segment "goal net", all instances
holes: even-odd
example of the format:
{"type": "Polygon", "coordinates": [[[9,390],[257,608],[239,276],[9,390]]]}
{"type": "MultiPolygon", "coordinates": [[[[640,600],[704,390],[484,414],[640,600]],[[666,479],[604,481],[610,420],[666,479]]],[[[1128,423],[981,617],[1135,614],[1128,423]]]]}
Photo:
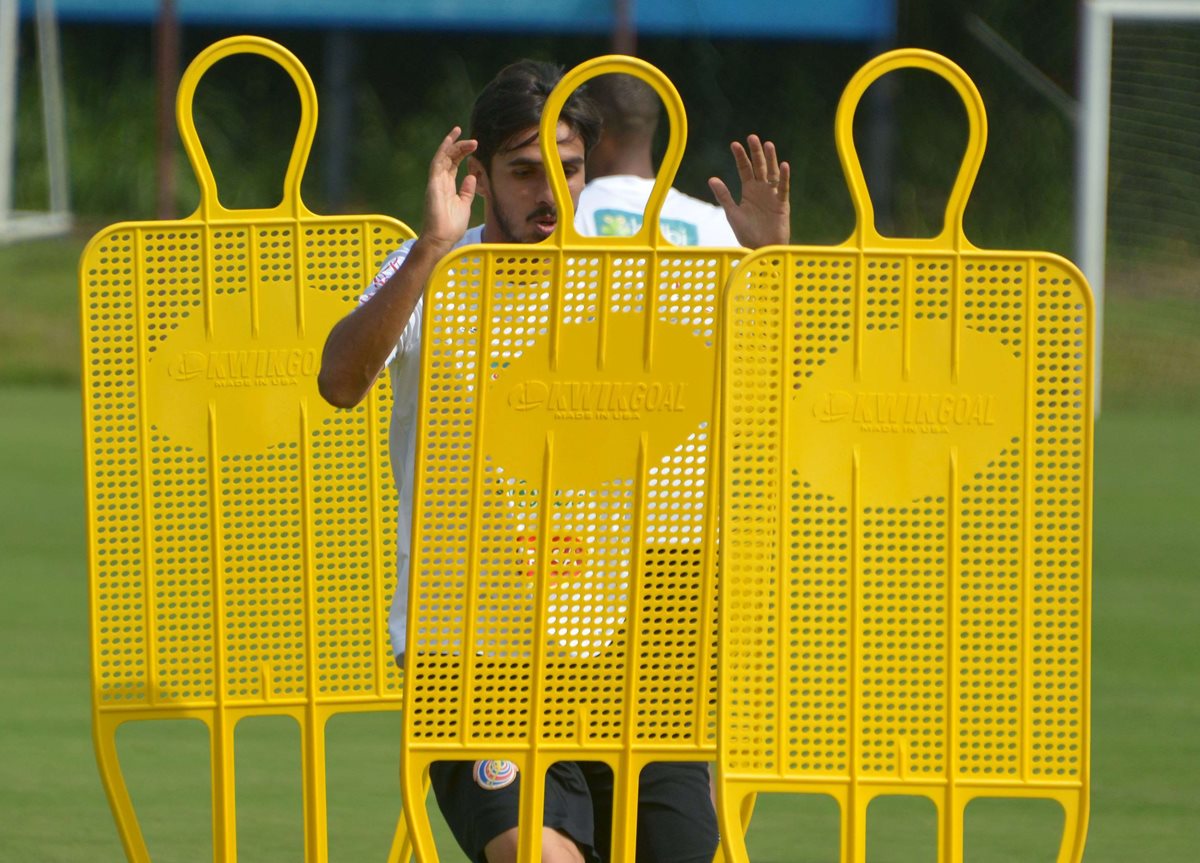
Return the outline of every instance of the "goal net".
{"type": "Polygon", "coordinates": [[[1104,197],[1099,201],[1081,201],[1080,226],[1092,225],[1093,237],[1080,236],[1080,261],[1103,307],[1104,335],[1103,391],[1105,407],[1200,408],[1200,189],[1200,0],[1093,0],[1085,6],[1083,162],[1086,168],[1088,147],[1099,145],[1094,136],[1104,134],[1107,145],[1107,170],[1094,179],[1081,174],[1081,194],[1085,200],[1089,181],[1098,186],[1104,197]],[[1109,79],[1107,106],[1099,106],[1095,88],[1106,73],[1109,79]],[[1097,55],[1108,49],[1107,69],[1097,68],[1097,55]],[[1100,107],[1107,107],[1107,127],[1097,122],[1100,107]]]}

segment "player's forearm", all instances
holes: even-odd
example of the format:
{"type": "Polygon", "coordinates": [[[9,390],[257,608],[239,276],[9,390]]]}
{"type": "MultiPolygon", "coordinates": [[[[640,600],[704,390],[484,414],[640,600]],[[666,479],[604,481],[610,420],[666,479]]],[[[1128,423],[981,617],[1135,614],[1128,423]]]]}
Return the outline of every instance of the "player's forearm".
{"type": "Polygon", "coordinates": [[[354,407],[365,397],[399,341],[436,263],[448,249],[439,244],[418,239],[396,273],[365,302],[337,323],[330,332],[325,342],[318,381],[318,388],[323,398],[337,407],[354,407]]]}

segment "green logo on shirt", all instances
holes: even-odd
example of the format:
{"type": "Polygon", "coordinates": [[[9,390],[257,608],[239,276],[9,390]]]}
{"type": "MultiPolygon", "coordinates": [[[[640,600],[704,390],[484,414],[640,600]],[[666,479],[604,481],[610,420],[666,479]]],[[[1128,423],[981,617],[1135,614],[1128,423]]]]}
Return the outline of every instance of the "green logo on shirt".
{"type": "MultiPolygon", "coordinates": [[[[640,213],[611,209],[604,209],[595,211],[596,236],[607,237],[632,236],[641,228],[644,214],[640,213]]],[[[663,235],[671,244],[679,246],[694,246],[698,244],[698,228],[694,224],[677,219],[661,218],[660,224],[663,235]]]]}

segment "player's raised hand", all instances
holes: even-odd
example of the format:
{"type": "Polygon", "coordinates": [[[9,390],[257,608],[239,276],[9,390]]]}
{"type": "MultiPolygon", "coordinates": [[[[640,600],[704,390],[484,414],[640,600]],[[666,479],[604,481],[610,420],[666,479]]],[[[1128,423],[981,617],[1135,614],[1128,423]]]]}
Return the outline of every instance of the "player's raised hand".
{"type": "Polygon", "coordinates": [[[709,179],[710,189],[725,211],[727,219],[739,242],[747,248],[756,248],[767,245],[788,243],[790,239],[790,165],[786,162],[780,162],[773,141],[762,142],[756,134],[750,134],[745,147],[738,141],[732,142],[731,149],[741,185],[741,202],[735,202],[729,188],[717,176],[709,179]]]}
{"type": "Polygon", "coordinates": [[[456,125],[440,144],[431,162],[425,198],[425,210],[421,238],[448,249],[461,238],[468,228],[477,181],[475,175],[469,174],[458,184],[458,170],[462,163],[478,147],[474,139],[459,140],[463,130],[456,125]]]}

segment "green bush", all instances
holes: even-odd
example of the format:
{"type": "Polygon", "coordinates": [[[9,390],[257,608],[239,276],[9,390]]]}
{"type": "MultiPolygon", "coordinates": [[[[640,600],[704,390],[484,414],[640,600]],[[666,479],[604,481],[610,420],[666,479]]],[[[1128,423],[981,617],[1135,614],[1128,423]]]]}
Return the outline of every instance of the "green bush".
{"type": "MultiPolygon", "coordinates": [[[[833,118],[842,89],[855,70],[882,47],[853,43],[642,38],[638,51],[676,82],[690,117],[689,144],[676,184],[693,195],[709,198],[705,180],[713,174],[735,180],[727,144],[754,131],[773,139],[794,168],[794,237],[802,243],[839,243],[853,227],[853,214],[833,141],[833,118]]],[[[351,35],[352,70],[344,189],[330,189],[334,128],[320,121],[303,188],[305,201],[316,211],[376,210],[417,222],[429,157],[441,136],[455,123],[465,125],[473,96],[500,66],[523,55],[552,59],[567,66],[608,51],[605,39],[593,37],[533,37],[389,33],[351,35]]],[[[157,137],[155,64],[149,28],[71,25],[63,27],[62,42],[73,210],[87,219],[155,217],[157,137]]],[[[1013,83],[1013,74],[969,41],[942,49],[972,73],[988,104],[994,134],[968,214],[968,231],[979,245],[1065,251],[1069,237],[1072,130],[1053,107],[1013,83]]],[[[872,91],[860,112],[858,140],[878,200],[893,202],[880,219],[900,236],[935,233],[965,139],[963,112],[950,88],[927,75],[905,75],[882,88],[892,94],[894,124],[874,127],[863,120],[877,102],[872,91]]],[[[232,58],[217,65],[202,81],[196,99],[198,128],[227,206],[261,206],[276,203],[297,120],[295,89],[283,70],[260,58],[232,58]]],[[[22,43],[18,205],[36,208],[46,197],[33,33],[26,32],[22,43]]],[[[265,33],[296,52],[315,80],[326,119],[334,113],[327,77],[327,34],[305,30],[265,33]]],[[[175,144],[176,214],[190,214],[198,200],[190,166],[175,144]]],[[[184,30],[184,62],[226,32],[198,28],[184,30]]],[[[934,47],[946,37],[927,22],[915,22],[929,32],[912,42],[934,47]]]]}

